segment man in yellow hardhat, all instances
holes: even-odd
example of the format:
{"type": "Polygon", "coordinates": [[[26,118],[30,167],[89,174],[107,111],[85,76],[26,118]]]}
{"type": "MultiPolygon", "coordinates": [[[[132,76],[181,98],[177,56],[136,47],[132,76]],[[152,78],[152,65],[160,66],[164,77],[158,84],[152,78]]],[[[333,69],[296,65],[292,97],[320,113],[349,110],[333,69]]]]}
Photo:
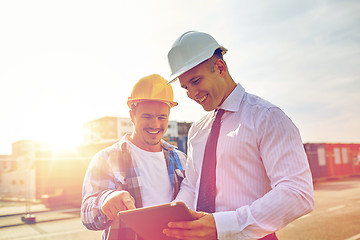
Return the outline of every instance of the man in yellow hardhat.
{"type": "Polygon", "coordinates": [[[134,127],[131,135],[126,135],[117,143],[97,153],[91,161],[87,170],[83,187],[83,199],[81,209],[82,222],[89,230],[104,230],[102,239],[141,239],[130,229],[125,227],[117,218],[117,212],[125,210],[161,204],[171,202],[178,193],[180,184],[184,176],[183,167],[187,156],[162,139],[167,129],[170,109],[178,104],[174,100],[172,87],[165,79],[155,74],[140,79],[134,86],[131,95],[126,102],[129,107],[130,118],[134,127]]]}

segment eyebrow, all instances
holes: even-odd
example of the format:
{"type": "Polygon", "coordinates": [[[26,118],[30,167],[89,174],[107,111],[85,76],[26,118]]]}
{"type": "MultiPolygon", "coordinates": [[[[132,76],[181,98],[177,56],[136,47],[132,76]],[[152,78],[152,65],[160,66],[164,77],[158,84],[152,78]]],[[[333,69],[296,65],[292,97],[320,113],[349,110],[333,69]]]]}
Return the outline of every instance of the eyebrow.
{"type": "Polygon", "coordinates": [[[167,114],[163,114],[155,115],[147,113],[145,113],[140,116],[146,117],[144,116],[155,117],[168,117],[168,115],[167,114]]]}

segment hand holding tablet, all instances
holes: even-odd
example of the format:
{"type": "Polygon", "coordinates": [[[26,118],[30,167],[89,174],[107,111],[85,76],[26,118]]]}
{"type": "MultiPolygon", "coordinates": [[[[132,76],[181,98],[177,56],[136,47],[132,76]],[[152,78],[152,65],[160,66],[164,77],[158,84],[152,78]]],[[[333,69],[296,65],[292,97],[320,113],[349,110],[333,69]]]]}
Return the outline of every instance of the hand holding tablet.
{"type": "Polygon", "coordinates": [[[168,222],[185,221],[190,221],[196,219],[190,212],[186,205],[181,202],[175,202],[171,203],[165,204],[155,206],[147,207],[124,211],[119,212],[118,215],[119,219],[129,226],[131,228],[139,235],[146,240],[161,240],[174,239],[169,237],[168,237],[162,233],[163,229],[167,228],[168,222]]]}

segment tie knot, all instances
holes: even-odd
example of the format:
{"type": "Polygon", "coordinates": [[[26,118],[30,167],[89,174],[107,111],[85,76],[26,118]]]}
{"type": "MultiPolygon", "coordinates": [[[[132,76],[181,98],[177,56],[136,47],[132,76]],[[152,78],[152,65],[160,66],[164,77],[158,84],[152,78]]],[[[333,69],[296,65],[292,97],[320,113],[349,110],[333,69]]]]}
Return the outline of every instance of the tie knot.
{"type": "Polygon", "coordinates": [[[223,115],[225,111],[224,109],[218,109],[217,111],[216,109],[216,114],[215,121],[220,120],[223,115]]]}

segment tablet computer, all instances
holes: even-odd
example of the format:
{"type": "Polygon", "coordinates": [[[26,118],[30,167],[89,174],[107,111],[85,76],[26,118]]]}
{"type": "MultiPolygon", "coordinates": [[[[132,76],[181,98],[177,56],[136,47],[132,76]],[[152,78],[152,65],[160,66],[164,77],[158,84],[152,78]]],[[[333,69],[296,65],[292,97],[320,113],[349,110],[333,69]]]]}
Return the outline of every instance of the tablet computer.
{"type": "Polygon", "coordinates": [[[162,233],[163,229],[167,228],[168,222],[183,221],[190,221],[196,219],[190,212],[186,205],[182,202],[173,202],[171,203],[147,207],[118,212],[118,218],[131,228],[140,236],[145,240],[161,240],[174,239],[168,237],[162,233]]]}

